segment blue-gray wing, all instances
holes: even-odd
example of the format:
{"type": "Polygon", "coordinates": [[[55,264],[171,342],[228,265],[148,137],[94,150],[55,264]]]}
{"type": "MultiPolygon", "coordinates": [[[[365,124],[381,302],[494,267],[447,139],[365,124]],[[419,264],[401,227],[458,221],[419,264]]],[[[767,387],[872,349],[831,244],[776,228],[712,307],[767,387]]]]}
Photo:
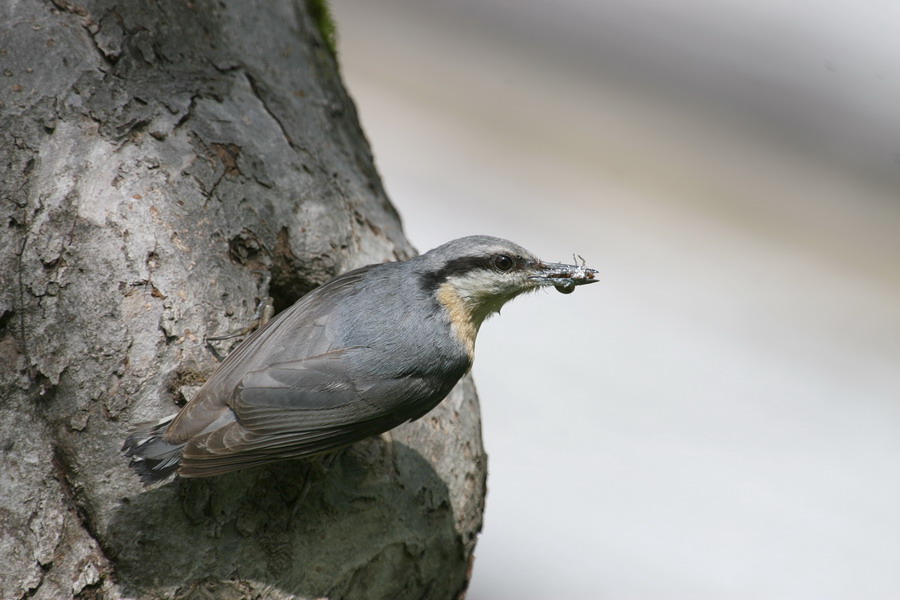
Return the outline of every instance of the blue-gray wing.
{"type": "Polygon", "coordinates": [[[180,473],[185,476],[203,476],[287,458],[309,457],[336,449],[388,430],[406,421],[420,417],[442,400],[465,370],[466,364],[448,374],[445,368],[440,376],[432,372],[390,373],[386,355],[369,348],[356,347],[332,351],[299,360],[273,364],[245,375],[230,403],[237,420],[222,427],[191,439],[183,451],[180,473]]]}
{"type": "Polygon", "coordinates": [[[174,444],[183,444],[195,436],[207,433],[234,417],[231,404],[242,381],[251,372],[263,370],[271,364],[291,360],[301,360],[331,351],[334,335],[330,329],[335,311],[353,292],[374,266],[369,266],[346,274],[313,291],[256,331],[230,353],[204,386],[176,417],[165,432],[165,441],[174,444]]]}

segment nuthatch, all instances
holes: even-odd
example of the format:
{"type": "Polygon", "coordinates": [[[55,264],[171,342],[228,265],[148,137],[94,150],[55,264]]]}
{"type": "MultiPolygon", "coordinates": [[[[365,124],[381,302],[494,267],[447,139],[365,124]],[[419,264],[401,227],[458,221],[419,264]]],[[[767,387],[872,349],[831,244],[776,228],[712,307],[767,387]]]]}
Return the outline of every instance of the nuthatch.
{"type": "Polygon", "coordinates": [[[596,281],[595,270],[576,265],[546,263],[512,242],[488,236],[473,236],[454,240],[410,260],[367,266],[342,275],[314,290],[252,334],[232,352],[180,412],[161,421],[137,425],[122,447],[145,484],[160,480],[176,471],[181,477],[203,477],[285,459],[310,457],[332,451],[422,417],[442,400],[472,365],[476,336],[483,321],[517,295],[550,285],[567,294],[576,286],[596,281]]]}

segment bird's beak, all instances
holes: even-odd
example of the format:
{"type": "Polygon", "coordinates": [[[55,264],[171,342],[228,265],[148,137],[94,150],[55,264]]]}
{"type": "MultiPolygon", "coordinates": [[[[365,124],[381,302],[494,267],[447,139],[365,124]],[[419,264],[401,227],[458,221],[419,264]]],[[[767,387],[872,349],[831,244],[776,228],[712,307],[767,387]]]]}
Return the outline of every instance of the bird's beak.
{"type": "Polygon", "coordinates": [[[560,293],[571,293],[577,286],[596,282],[597,270],[588,268],[583,265],[579,266],[559,263],[547,263],[541,262],[536,265],[535,273],[528,278],[542,285],[553,285],[560,293]]]}

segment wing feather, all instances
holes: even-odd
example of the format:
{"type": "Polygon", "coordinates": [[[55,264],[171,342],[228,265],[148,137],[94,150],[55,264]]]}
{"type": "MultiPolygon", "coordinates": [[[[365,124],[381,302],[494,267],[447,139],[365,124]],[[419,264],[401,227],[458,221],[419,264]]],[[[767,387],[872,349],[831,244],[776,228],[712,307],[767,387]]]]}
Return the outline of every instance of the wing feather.
{"type": "Polygon", "coordinates": [[[363,373],[358,365],[381,364],[376,349],[353,347],[328,352],[300,360],[279,363],[245,374],[231,403],[236,420],[224,427],[194,438],[185,446],[180,473],[185,476],[213,474],[286,458],[309,457],[343,447],[370,436],[384,432],[433,408],[450,390],[455,382],[431,373],[410,373],[388,374],[378,377],[369,372],[363,373]]]}
{"type": "Polygon", "coordinates": [[[291,339],[302,339],[304,356],[295,357],[300,359],[329,352],[331,340],[327,330],[331,315],[337,308],[353,291],[357,285],[376,265],[371,265],[347,273],[318,288],[275,317],[252,334],[230,353],[216,371],[166,430],[164,437],[168,443],[183,443],[195,436],[204,433],[208,425],[230,412],[229,402],[247,372],[262,369],[278,360],[276,355],[288,346],[291,339]]]}

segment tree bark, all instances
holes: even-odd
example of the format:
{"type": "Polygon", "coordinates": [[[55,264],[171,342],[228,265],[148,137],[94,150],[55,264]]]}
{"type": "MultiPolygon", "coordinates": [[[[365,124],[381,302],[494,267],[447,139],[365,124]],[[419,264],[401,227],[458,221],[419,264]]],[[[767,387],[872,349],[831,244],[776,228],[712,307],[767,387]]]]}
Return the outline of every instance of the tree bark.
{"type": "Polygon", "coordinates": [[[337,69],[304,1],[177,0],[119,3],[112,0],[21,0],[0,6],[0,214],[0,557],[1,598],[455,598],[463,593],[483,506],[485,467],[475,389],[468,378],[429,416],[341,452],[324,475],[299,460],[202,480],[177,480],[144,490],[118,451],[131,423],[156,419],[176,411],[239,339],[209,340],[251,324],[258,304],[270,296],[279,310],[336,274],[367,263],[409,257],[413,252],[386,197],[337,69]]]}

